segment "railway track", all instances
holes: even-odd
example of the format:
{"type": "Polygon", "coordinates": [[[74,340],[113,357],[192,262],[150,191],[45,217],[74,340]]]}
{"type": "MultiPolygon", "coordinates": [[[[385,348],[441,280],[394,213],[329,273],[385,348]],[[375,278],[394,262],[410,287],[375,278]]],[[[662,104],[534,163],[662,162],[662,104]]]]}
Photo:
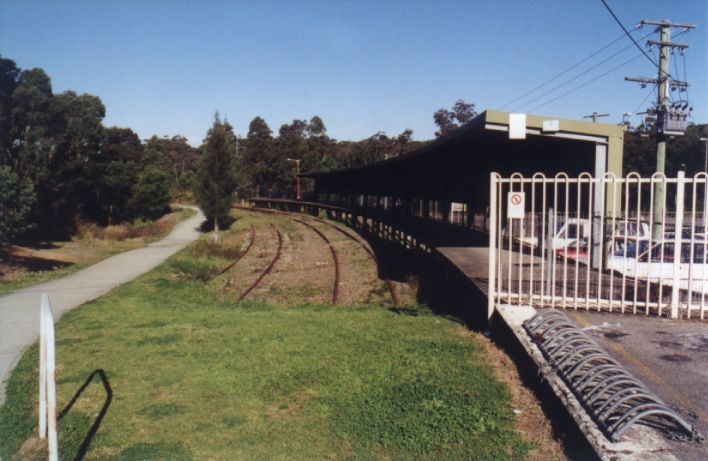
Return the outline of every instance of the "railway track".
{"type": "Polygon", "coordinates": [[[238,300],[242,300],[254,289],[258,286],[265,276],[269,274],[276,263],[280,257],[282,249],[282,245],[283,241],[281,232],[271,223],[271,227],[275,230],[278,240],[278,244],[276,253],[274,257],[263,272],[259,276],[239,297],[238,300]]]}
{"type": "Polygon", "coordinates": [[[252,246],[255,240],[256,233],[255,232],[255,228],[252,224],[250,227],[250,241],[244,252],[239,255],[236,259],[226,266],[220,271],[218,275],[222,275],[223,274],[232,268],[248,253],[252,246]]]}
{"type": "Polygon", "coordinates": [[[339,262],[337,253],[334,247],[330,241],[327,236],[318,229],[310,224],[296,218],[290,218],[294,221],[303,225],[307,227],[313,231],[323,239],[327,244],[331,252],[334,264],[334,280],[332,294],[332,304],[336,305],[338,297],[339,285],[340,274],[339,267],[339,262]]]}
{"type": "MultiPolygon", "coordinates": [[[[378,261],[375,255],[371,249],[363,242],[350,232],[322,219],[318,218],[312,218],[323,224],[327,225],[341,233],[350,239],[354,241],[360,245],[378,267],[378,261]]],[[[384,279],[393,302],[395,306],[399,306],[399,300],[392,282],[388,279],[384,279]]]]}
{"type": "MultiPolygon", "coordinates": [[[[371,249],[355,235],[325,220],[313,217],[313,219],[334,229],[342,234],[362,247],[372,260],[378,267],[378,261],[375,255],[371,249]]],[[[286,216],[299,222],[306,225],[305,223],[292,217],[298,215],[297,213],[284,212],[279,210],[275,210],[260,208],[248,207],[233,205],[232,208],[238,209],[246,211],[258,212],[266,214],[274,214],[286,216]]],[[[394,285],[390,280],[384,279],[386,285],[394,305],[397,306],[400,304],[394,285]]],[[[333,247],[330,243],[330,247],[334,253],[333,247]]]]}

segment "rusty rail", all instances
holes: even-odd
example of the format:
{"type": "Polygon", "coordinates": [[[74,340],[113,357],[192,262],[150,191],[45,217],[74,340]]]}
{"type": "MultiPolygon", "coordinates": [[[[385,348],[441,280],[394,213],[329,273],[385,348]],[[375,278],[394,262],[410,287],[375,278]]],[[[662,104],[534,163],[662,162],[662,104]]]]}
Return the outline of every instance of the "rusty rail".
{"type": "Polygon", "coordinates": [[[278,245],[275,257],[273,259],[266,268],[254,282],[239,296],[238,301],[243,300],[253,289],[257,287],[262,280],[272,269],[277,261],[280,257],[282,248],[282,236],[279,230],[275,226],[271,224],[271,225],[276,232],[278,240],[278,245]]]}

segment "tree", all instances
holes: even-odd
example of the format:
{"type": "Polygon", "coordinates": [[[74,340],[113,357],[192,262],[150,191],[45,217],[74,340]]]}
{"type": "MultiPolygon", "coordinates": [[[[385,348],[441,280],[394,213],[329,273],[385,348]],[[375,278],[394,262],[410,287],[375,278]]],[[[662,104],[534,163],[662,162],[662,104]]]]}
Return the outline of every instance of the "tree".
{"type": "Polygon", "coordinates": [[[269,165],[274,161],[273,142],[272,132],[264,119],[257,116],[250,122],[244,150],[239,165],[246,179],[246,183],[244,193],[251,196],[259,196],[262,191],[266,191],[270,187],[272,172],[269,165]]]}
{"type": "Polygon", "coordinates": [[[134,195],[132,201],[132,206],[136,215],[142,217],[149,219],[155,219],[163,215],[169,211],[170,194],[169,187],[169,178],[167,173],[155,165],[149,165],[138,175],[138,181],[134,188],[134,195]]]}
{"type": "Polygon", "coordinates": [[[19,235],[27,231],[32,225],[28,219],[30,213],[35,200],[32,184],[28,179],[21,179],[6,165],[0,165],[0,216],[3,216],[0,220],[0,251],[14,240],[19,235]]]}
{"type": "Polygon", "coordinates": [[[85,166],[89,182],[90,194],[85,198],[84,215],[103,224],[113,224],[123,220],[132,218],[135,213],[130,204],[138,178],[143,147],[138,136],[131,129],[112,127],[105,130],[99,153],[85,166]]]}
{"type": "Polygon", "coordinates": [[[226,120],[222,121],[216,112],[213,125],[208,132],[201,148],[201,154],[196,177],[194,194],[200,207],[206,216],[209,223],[213,223],[214,228],[217,232],[220,225],[224,226],[229,222],[228,214],[233,201],[233,195],[237,187],[236,168],[236,138],[232,127],[226,120]]]}
{"type": "Polygon", "coordinates": [[[439,127],[436,133],[436,137],[441,137],[467,123],[477,116],[474,104],[468,103],[461,99],[459,99],[453,106],[451,110],[449,110],[442,108],[435,112],[433,116],[435,124],[439,127]]]}

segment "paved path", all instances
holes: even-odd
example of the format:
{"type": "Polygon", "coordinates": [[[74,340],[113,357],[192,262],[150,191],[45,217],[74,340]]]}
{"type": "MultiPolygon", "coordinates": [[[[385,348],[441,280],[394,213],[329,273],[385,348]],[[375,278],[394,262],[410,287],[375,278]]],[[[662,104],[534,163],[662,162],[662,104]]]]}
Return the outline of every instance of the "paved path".
{"type": "Polygon", "coordinates": [[[0,296],[0,405],[5,401],[5,382],[26,347],[30,345],[38,338],[39,330],[40,294],[44,292],[48,293],[56,319],[69,310],[101,296],[113,288],[129,281],[147,272],[196,239],[199,234],[197,228],[205,218],[200,211],[196,216],[180,223],[163,239],[143,247],[112,256],[94,265],[63,278],[32,286],[4,296],[0,296]]]}

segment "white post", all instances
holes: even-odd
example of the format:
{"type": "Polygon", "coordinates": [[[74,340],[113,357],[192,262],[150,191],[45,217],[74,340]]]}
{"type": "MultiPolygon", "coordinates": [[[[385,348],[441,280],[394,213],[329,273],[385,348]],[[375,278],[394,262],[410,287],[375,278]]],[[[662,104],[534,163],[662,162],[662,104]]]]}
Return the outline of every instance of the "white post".
{"type": "Polygon", "coordinates": [[[47,294],[43,292],[41,300],[41,307],[42,311],[40,329],[43,333],[44,341],[40,348],[40,354],[45,356],[44,363],[45,366],[40,369],[40,438],[44,427],[48,438],[48,461],[58,461],[57,415],[56,410],[55,353],[54,321],[50,302],[47,294]],[[46,410],[43,417],[41,405],[43,387],[46,400],[46,410]],[[42,373],[44,370],[44,382],[42,382],[42,373]]]}
{"type": "Polygon", "coordinates": [[[490,183],[489,234],[488,272],[488,310],[487,316],[490,320],[495,310],[496,288],[496,262],[497,216],[497,182],[496,175],[493,171],[490,175],[490,183]]]}
{"type": "Polygon", "coordinates": [[[46,293],[41,294],[40,313],[40,332],[39,355],[39,421],[38,434],[40,439],[45,439],[47,435],[47,397],[46,393],[47,389],[46,358],[46,306],[48,303],[48,297],[46,293]]]}
{"type": "Polygon", "coordinates": [[[684,200],[684,191],[685,185],[684,181],[685,171],[679,171],[677,181],[676,205],[675,212],[675,223],[674,244],[673,267],[672,289],[671,302],[671,319],[677,319],[679,315],[679,302],[681,269],[681,253],[683,222],[684,200]]]}

